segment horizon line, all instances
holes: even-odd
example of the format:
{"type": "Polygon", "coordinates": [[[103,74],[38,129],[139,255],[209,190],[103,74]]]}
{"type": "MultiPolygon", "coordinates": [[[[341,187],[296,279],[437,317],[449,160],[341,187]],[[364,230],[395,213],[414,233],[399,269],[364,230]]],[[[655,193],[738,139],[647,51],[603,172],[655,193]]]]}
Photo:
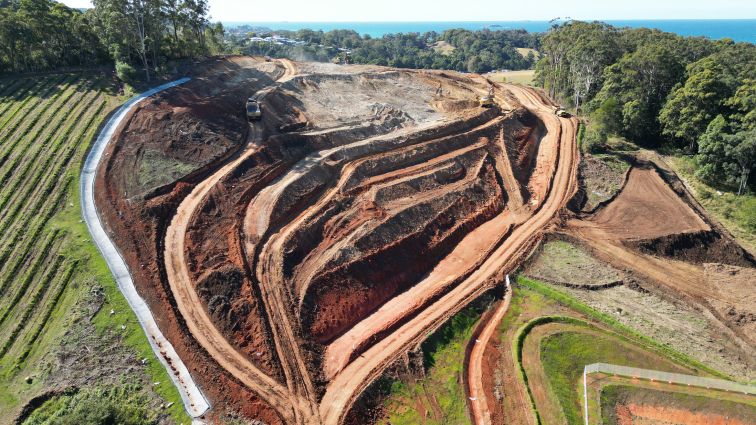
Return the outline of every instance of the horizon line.
{"type": "Polygon", "coordinates": [[[577,18],[563,19],[559,18],[545,19],[520,19],[498,20],[391,20],[385,21],[381,20],[371,21],[349,20],[334,20],[330,21],[316,20],[311,21],[297,20],[262,20],[258,21],[248,20],[218,20],[222,22],[235,23],[426,23],[430,22],[437,23],[479,23],[502,22],[549,22],[555,20],[590,21],[745,21],[756,20],[756,17],[752,18],[577,18]]]}

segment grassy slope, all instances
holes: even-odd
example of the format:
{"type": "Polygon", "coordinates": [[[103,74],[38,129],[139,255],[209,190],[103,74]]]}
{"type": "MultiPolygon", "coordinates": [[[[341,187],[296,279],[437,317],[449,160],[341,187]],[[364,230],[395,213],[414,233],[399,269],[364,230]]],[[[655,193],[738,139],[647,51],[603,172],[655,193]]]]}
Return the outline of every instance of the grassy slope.
{"type": "MultiPolygon", "coordinates": [[[[533,279],[518,277],[517,281],[521,288],[533,291],[574,311],[577,317],[581,315],[614,331],[619,335],[607,334],[601,337],[577,334],[568,332],[550,337],[543,341],[541,352],[541,360],[546,374],[549,378],[550,389],[557,397],[570,424],[582,424],[579,401],[581,394],[577,387],[578,382],[584,366],[591,363],[601,362],[664,370],[674,364],[683,365],[693,371],[726,379],[727,377],[704,365],[621,324],[610,316],[597,311],[562,292],[551,288],[533,279]]],[[[508,324],[516,327],[525,320],[514,320],[508,324]]]]}
{"type": "MultiPolygon", "coordinates": [[[[740,419],[747,423],[756,421],[756,411],[754,404],[739,403],[733,400],[726,400],[714,396],[710,397],[683,393],[648,389],[624,385],[609,385],[601,390],[601,412],[602,423],[608,425],[617,425],[615,407],[619,403],[627,403],[650,404],[663,407],[670,407],[688,410],[694,413],[720,415],[735,419],[740,419]]],[[[755,404],[756,400],[752,400],[755,404]]]]}
{"type": "Polygon", "coordinates": [[[748,249],[753,253],[756,253],[756,196],[752,193],[739,196],[731,192],[722,192],[702,182],[694,176],[695,166],[691,157],[676,156],[665,158],[675,171],[686,183],[696,198],[706,209],[712,215],[718,220],[748,249]]]}
{"type": "Polygon", "coordinates": [[[598,261],[583,249],[568,242],[556,240],[545,243],[542,247],[542,250],[534,261],[528,266],[527,274],[535,278],[555,282],[579,283],[588,284],[602,284],[618,280],[621,276],[617,270],[598,261]],[[580,282],[575,282],[575,276],[581,276],[580,282]]]}
{"type": "Polygon", "coordinates": [[[599,362],[659,370],[669,369],[669,363],[650,353],[634,348],[630,345],[608,335],[596,335],[587,333],[571,332],[566,332],[547,337],[541,343],[541,360],[544,370],[550,381],[549,383],[561,406],[569,424],[580,425],[584,420],[581,414],[580,392],[579,388],[584,365],[599,362]]]}
{"type": "Polygon", "coordinates": [[[462,376],[463,372],[465,348],[480,314],[473,308],[468,308],[456,315],[449,322],[430,337],[423,345],[424,362],[426,367],[426,374],[423,379],[415,380],[410,378],[393,382],[390,394],[384,404],[384,418],[378,423],[395,425],[424,423],[429,424],[465,424],[470,423],[467,413],[466,399],[462,376]]]}
{"type": "MultiPolygon", "coordinates": [[[[35,216],[39,211],[21,210],[10,226],[20,226],[21,240],[30,239],[22,232],[28,232],[30,228],[22,225],[31,216],[31,224],[41,223],[44,234],[59,234],[54,247],[62,265],[75,265],[75,272],[55,303],[52,297],[44,297],[41,304],[51,307],[49,319],[43,324],[45,308],[35,307],[30,323],[38,319],[40,333],[29,345],[28,355],[20,362],[17,354],[21,343],[15,343],[9,354],[0,359],[0,406],[0,411],[13,412],[26,400],[45,391],[48,371],[43,369],[61,343],[61,339],[72,326],[86,318],[81,316],[78,306],[95,287],[102,287],[106,302],[92,320],[99,333],[115,333],[122,342],[121,349],[133,352],[135,359],[147,358],[146,375],[137,367],[125,380],[141,380],[161,383],[153,388],[165,402],[175,402],[168,412],[174,421],[187,423],[190,419],[184,412],[177,390],[171,385],[167,373],[152,353],[147,340],[125,300],[120,293],[105,263],[90,240],[86,225],[82,222],[79,204],[79,171],[87,148],[93,139],[97,128],[107,114],[125,100],[117,95],[109,82],[100,76],[90,75],[81,78],[78,91],[98,91],[105,104],[99,109],[90,110],[91,121],[83,121],[88,126],[80,125],[72,126],[67,140],[73,140],[68,146],[75,146],[70,161],[61,164],[61,174],[52,176],[59,178],[54,195],[64,191],[62,203],[48,205],[53,215],[45,223],[35,216]],[[27,383],[27,377],[32,377],[31,383],[27,383]]],[[[37,146],[46,146],[44,138],[53,131],[38,124],[36,128],[42,128],[39,134],[29,131],[22,139],[12,138],[18,142],[14,156],[28,162],[32,160],[19,155],[36,153],[33,162],[45,161],[48,155],[60,155],[50,151],[36,151],[37,146]]],[[[49,118],[40,119],[38,113],[27,107],[18,113],[18,128],[23,128],[35,120],[42,122],[49,118]]],[[[23,202],[26,197],[32,197],[36,186],[21,181],[18,186],[22,196],[13,199],[12,203],[23,202]]],[[[24,274],[20,272],[9,275],[9,290],[18,292],[24,289],[20,282],[24,274]]],[[[0,110],[17,110],[19,101],[9,95],[0,99],[0,110]]],[[[21,300],[32,296],[31,291],[39,277],[52,264],[48,262],[40,265],[40,274],[35,276],[21,300]]],[[[45,238],[31,240],[30,255],[35,255],[45,238]]],[[[53,108],[51,121],[68,111],[69,107],[53,108]]],[[[28,260],[20,255],[9,257],[7,269],[15,262],[28,260]]],[[[26,329],[18,337],[19,342],[30,337],[26,329]]],[[[65,116],[62,124],[68,125],[73,117],[65,116]]],[[[4,309],[11,307],[6,297],[2,303],[4,309]]],[[[33,98],[27,105],[41,102],[41,98],[33,98]]],[[[2,149],[11,148],[5,140],[2,149]]],[[[44,84],[50,86],[52,79],[48,78],[44,84]]],[[[23,265],[19,269],[24,272],[28,267],[23,265]]]]}

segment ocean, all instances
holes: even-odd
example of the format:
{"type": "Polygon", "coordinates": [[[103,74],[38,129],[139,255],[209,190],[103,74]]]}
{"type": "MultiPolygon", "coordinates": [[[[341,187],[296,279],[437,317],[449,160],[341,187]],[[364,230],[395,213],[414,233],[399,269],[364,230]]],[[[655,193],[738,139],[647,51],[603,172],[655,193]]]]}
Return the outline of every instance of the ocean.
{"type": "MultiPolygon", "coordinates": [[[[291,30],[308,29],[328,31],[335,29],[352,29],[363,35],[367,34],[373,37],[380,37],[386,34],[416,32],[422,33],[432,31],[441,32],[448,29],[461,28],[471,30],[479,30],[487,28],[492,30],[513,29],[524,29],[530,32],[545,32],[550,26],[549,21],[501,21],[479,22],[456,22],[447,22],[223,22],[224,26],[230,28],[241,25],[249,25],[269,28],[273,30],[291,30]]],[[[604,22],[619,27],[627,27],[636,28],[641,27],[654,28],[686,36],[703,36],[713,39],[730,38],[736,41],[742,41],[756,43],[756,19],[739,19],[735,20],[605,20],[604,22]]]]}

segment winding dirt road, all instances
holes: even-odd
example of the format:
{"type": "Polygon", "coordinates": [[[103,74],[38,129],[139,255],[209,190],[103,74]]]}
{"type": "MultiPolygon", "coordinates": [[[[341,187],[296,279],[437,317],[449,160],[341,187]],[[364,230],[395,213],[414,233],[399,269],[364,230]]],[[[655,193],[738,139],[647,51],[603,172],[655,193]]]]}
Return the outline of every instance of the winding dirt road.
{"type": "MultiPolygon", "coordinates": [[[[498,326],[509,308],[512,296],[512,291],[508,277],[506,280],[506,292],[505,297],[487,323],[478,337],[474,341],[472,350],[471,350],[467,367],[468,396],[471,401],[470,405],[475,424],[484,425],[492,424],[489,405],[483,380],[484,371],[483,366],[484,354],[494,333],[498,330],[498,326]]],[[[492,404],[496,400],[491,400],[492,404]]]]}
{"type": "MultiPolygon", "coordinates": [[[[307,405],[305,401],[294,395],[285,387],[261,371],[231,345],[217,328],[203,306],[190,277],[185,254],[185,238],[192,216],[197,208],[216,184],[225,176],[259,149],[255,141],[257,130],[253,127],[250,133],[250,142],[246,150],[196,186],[192,191],[181,203],[166,232],[165,245],[165,264],[170,288],[176,300],[177,306],[191,333],[200,345],[227,371],[261,396],[289,423],[303,422],[298,413],[302,410],[299,405],[307,405]]],[[[291,61],[283,61],[284,72],[279,81],[290,80],[295,72],[291,61]]]]}
{"type": "Polygon", "coordinates": [[[559,119],[553,114],[554,106],[547,103],[531,89],[514,86],[507,86],[522,103],[537,114],[546,125],[547,135],[559,145],[557,166],[545,200],[533,216],[514,230],[505,243],[498,248],[479,269],[474,272],[464,281],[432,305],[407,322],[393,333],[374,345],[335,376],[328,386],[320,406],[321,417],[324,424],[339,424],[350,407],[362,391],[405,351],[418,344],[466,305],[495,285],[503,280],[505,274],[516,266],[540,238],[542,231],[557,219],[560,212],[577,190],[577,176],[578,154],[575,139],[576,119],[559,119]]]}
{"type": "MultiPolygon", "coordinates": [[[[284,386],[261,371],[231,345],[215,325],[203,305],[190,277],[187,265],[185,238],[192,217],[215,185],[260,148],[253,140],[244,151],[195,187],[180,205],[165,235],[165,263],[169,284],[178,308],[192,335],[219,365],[258,394],[278,412],[286,423],[307,423],[340,424],[350,407],[369,384],[403,353],[420,343],[452,316],[489,289],[502,282],[506,273],[513,269],[535,245],[545,229],[559,219],[561,210],[577,189],[577,150],[575,140],[575,119],[558,119],[553,113],[554,107],[533,90],[514,86],[507,86],[519,102],[535,113],[544,124],[546,132],[540,143],[553,148],[539,150],[535,166],[546,178],[530,191],[532,198],[527,208],[523,208],[521,197],[516,195],[517,220],[505,220],[513,229],[504,242],[493,240],[484,257],[475,262],[475,268],[464,274],[460,282],[438,299],[423,308],[356,358],[349,351],[328,374],[331,379],[319,401],[298,343],[296,324],[292,322],[287,309],[298,302],[292,302],[277,277],[281,272],[274,257],[280,255],[287,231],[286,226],[270,236],[270,204],[248,209],[244,229],[248,237],[245,247],[248,258],[258,259],[252,268],[257,276],[286,381],[284,386]],[[268,213],[250,216],[249,210],[268,213]]],[[[285,73],[278,81],[290,80],[296,73],[294,63],[282,60],[285,73]]],[[[471,382],[479,386],[480,373],[471,368],[471,382]]],[[[517,186],[509,170],[507,186],[517,186]]],[[[494,332],[495,323],[489,325],[488,338],[494,332]]]]}

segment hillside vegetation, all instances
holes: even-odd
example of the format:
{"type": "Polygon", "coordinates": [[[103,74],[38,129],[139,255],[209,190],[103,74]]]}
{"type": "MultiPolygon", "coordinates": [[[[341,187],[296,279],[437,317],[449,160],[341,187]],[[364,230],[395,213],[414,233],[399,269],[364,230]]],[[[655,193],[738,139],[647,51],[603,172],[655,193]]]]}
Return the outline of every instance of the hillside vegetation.
{"type": "MultiPolygon", "coordinates": [[[[0,80],[0,175],[4,184],[0,187],[0,388],[0,412],[14,412],[31,399],[53,388],[69,388],[75,390],[92,382],[115,384],[129,382],[139,388],[147,387],[149,382],[169,382],[165,371],[154,358],[133,314],[117,289],[106,266],[90,241],[86,226],[80,218],[78,187],[80,166],[100,124],[122,100],[111,79],[101,75],[77,73],[0,80]]],[[[173,386],[164,385],[153,390],[141,389],[152,406],[161,404],[160,395],[169,400],[179,400],[173,386]]],[[[180,419],[184,416],[179,406],[171,411],[180,419]]],[[[0,423],[13,420],[9,414],[0,423]]]]}

